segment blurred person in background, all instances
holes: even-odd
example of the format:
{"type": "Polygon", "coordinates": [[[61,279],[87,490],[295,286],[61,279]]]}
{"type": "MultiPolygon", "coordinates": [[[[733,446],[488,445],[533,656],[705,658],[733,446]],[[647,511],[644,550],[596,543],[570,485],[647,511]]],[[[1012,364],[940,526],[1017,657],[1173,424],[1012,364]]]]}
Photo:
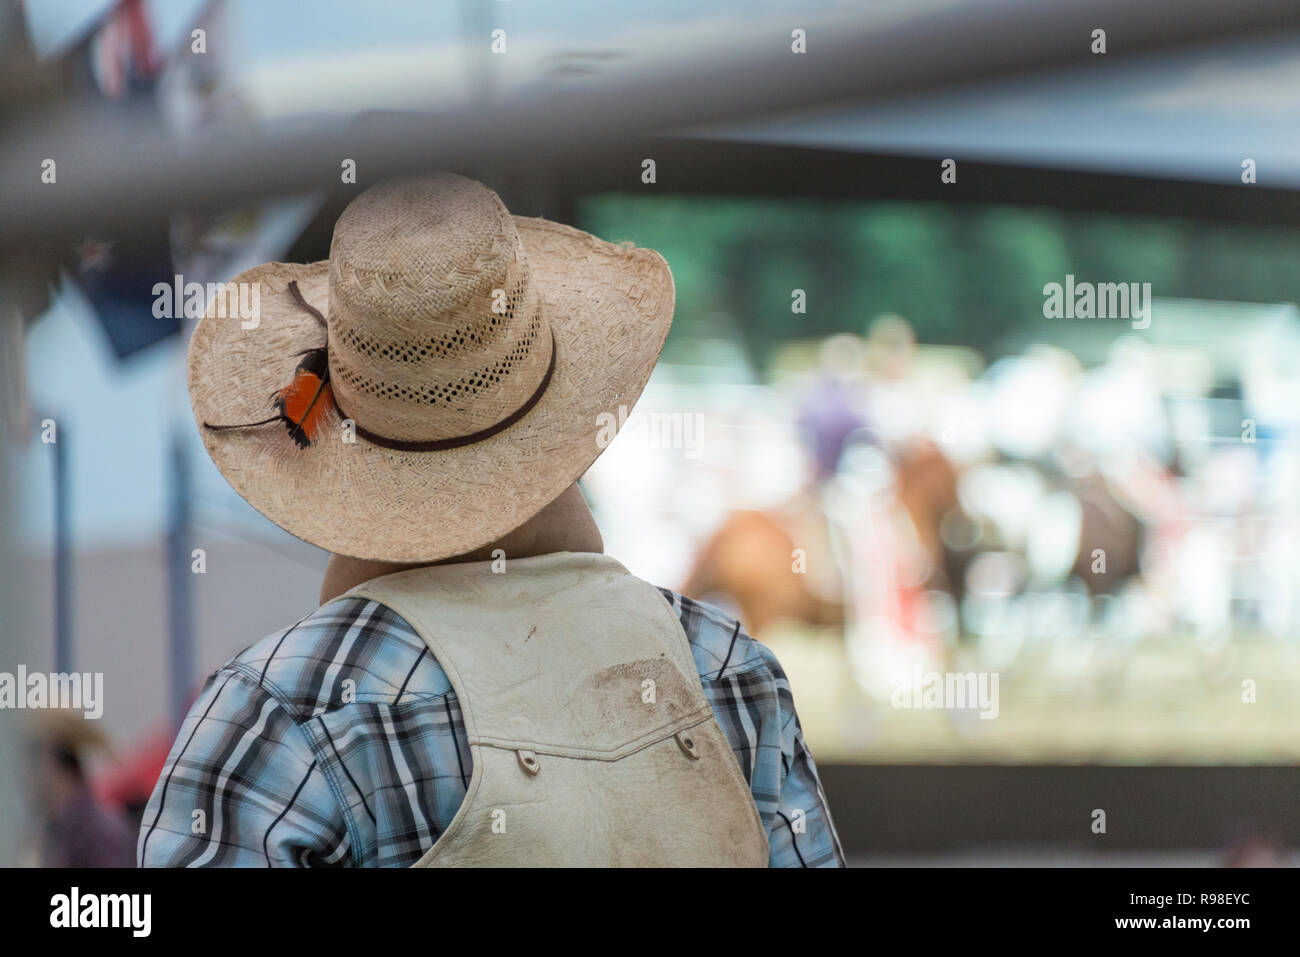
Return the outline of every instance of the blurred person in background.
{"type": "Polygon", "coordinates": [[[917,346],[915,332],[907,319],[896,314],[886,313],[875,318],[869,325],[865,342],[865,404],[867,425],[878,442],[888,451],[897,453],[905,449],[910,441],[924,431],[924,404],[913,375],[917,346]]]}
{"type": "Polygon", "coordinates": [[[799,429],[812,461],[812,483],[818,487],[836,473],[845,447],[851,437],[867,424],[862,415],[862,372],[864,357],[862,340],[853,334],[840,334],[826,338],[818,349],[818,366],[811,386],[800,402],[798,417],[799,429]]]}
{"type": "Polygon", "coordinates": [[[37,845],[32,851],[38,866],[88,868],[135,866],[135,835],[124,814],[97,798],[85,771],[92,754],[110,752],[109,741],[94,722],[78,711],[57,710],[39,713],[30,730],[30,742],[34,771],[30,797],[33,813],[39,823],[37,845]]]}

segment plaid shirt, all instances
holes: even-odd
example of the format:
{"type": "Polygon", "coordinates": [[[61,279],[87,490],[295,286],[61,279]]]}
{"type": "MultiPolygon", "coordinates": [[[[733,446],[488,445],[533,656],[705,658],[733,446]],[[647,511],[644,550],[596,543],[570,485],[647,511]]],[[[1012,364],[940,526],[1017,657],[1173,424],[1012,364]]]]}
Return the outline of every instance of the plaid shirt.
{"type": "MultiPolygon", "coordinates": [[[[448,678],[417,633],[392,610],[369,599],[347,598],[329,603],[284,632],[272,634],[236,656],[210,678],[184,722],[143,817],[137,853],[141,866],[222,866],[403,867],[415,863],[445,831],[463,800],[472,767],[460,710],[448,678]]],[[[737,622],[708,605],[660,588],[685,628],[706,696],[734,752],[769,835],[771,867],[843,866],[844,860],[812,758],[804,742],[787,679],[772,652],[746,634],[737,622]]]]}

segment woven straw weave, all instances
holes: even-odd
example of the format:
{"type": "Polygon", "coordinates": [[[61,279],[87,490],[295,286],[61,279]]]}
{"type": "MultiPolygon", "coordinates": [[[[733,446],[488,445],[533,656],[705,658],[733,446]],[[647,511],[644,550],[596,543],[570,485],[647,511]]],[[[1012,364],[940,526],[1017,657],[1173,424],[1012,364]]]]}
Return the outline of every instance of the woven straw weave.
{"type": "Polygon", "coordinates": [[[339,554],[401,562],[433,561],[472,551],[522,524],[583,474],[599,454],[600,415],[633,406],[654,366],[671,322],[674,292],[668,264],[653,250],[617,246],[565,225],[510,215],[492,190],[462,177],[440,174],[382,183],[354,199],[336,224],[330,260],[306,265],[269,263],[241,273],[233,282],[261,284],[258,327],[243,330],[240,317],[220,318],[212,307],[193,332],[188,363],[192,407],[210,457],[237,492],[271,520],[302,539],[339,554]],[[319,440],[302,450],[279,423],[244,430],[210,431],[203,424],[250,422],[272,415],[268,397],[289,382],[302,351],[326,345],[326,331],[287,291],[293,279],[307,302],[327,316],[330,375],[339,406],[364,429],[397,440],[432,441],[472,434],[505,419],[531,397],[546,373],[554,334],[556,371],[537,405],[513,426],[481,442],[439,452],[398,452],[365,441],[345,442],[342,418],[332,411],[319,440]]]}

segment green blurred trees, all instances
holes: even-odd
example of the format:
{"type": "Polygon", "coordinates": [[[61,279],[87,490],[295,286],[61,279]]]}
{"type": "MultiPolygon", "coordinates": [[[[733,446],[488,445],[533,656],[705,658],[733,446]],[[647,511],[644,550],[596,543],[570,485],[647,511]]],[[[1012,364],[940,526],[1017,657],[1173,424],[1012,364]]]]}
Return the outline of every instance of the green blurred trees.
{"type": "Polygon", "coordinates": [[[1281,228],[1005,206],[952,206],[931,202],[828,202],[611,194],[585,200],[579,211],[583,227],[609,240],[627,240],[659,250],[672,265],[677,289],[677,312],[671,341],[679,358],[689,359],[689,339],[720,336],[740,343],[757,368],[765,369],[773,347],[784,340],[823,336],[842,331],[862,332],[880,313],[895,312],[909,318],[922,342],[967,345],[996,358],[1009,335],[1042,319],[1043,286],[1072,272],[1080,282],[1151,282],[1153,295],[1253,302],[1300,302],[1300,234],[1281,228]],[[791,313],[791,291],[802,288],[807,292],[807,314],[791,313]]]}

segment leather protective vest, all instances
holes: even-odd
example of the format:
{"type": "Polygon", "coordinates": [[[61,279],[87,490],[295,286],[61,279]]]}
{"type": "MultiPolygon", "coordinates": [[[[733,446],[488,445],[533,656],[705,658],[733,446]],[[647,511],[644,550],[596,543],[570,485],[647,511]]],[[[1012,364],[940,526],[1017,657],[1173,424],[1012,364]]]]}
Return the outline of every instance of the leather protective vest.
{"type": "Polygon", "coordinates": [[[506,561],[503,572],[495,573],[491,562],[431,566],[380,577],[347,592],[391,607],[419,634],[446,673],[459,701],[474,764],[466,796],[447,830],[414,866],[767,866],[768,838],[734,755],[705,698],[686,635],[660,592],[603,554],[561,553],[506,561]]]}

